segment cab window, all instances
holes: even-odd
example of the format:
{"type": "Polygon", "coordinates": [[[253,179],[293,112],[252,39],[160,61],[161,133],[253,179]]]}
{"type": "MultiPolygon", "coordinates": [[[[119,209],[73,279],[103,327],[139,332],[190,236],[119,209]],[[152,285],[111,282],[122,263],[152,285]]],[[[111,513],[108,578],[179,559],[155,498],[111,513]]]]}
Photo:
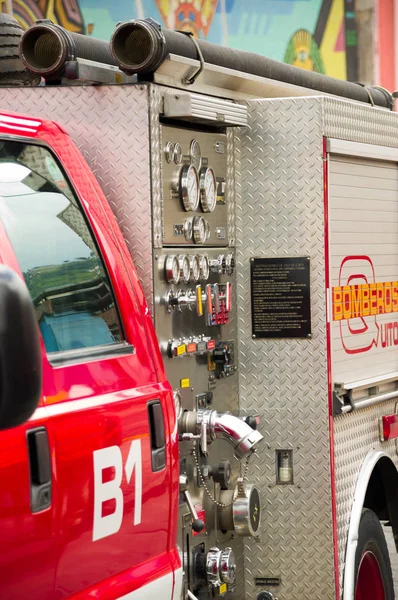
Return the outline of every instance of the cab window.
{"type": "Polygon", "coordinates": [[[33,301],[39,326],[47,352],[52,353],[115,344],[122,341],[122,332],[111,284],[93,237],[73,190],[53,156],[46,147],[3,139],[0,143],[0,217],[15,253],[33,301]]]}

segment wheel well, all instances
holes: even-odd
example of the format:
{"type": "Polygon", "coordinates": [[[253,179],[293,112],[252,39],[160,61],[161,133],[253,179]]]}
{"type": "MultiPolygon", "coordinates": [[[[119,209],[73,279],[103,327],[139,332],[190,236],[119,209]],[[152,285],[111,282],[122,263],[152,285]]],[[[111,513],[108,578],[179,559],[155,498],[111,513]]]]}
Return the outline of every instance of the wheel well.
{"type": "Polygon", "coordinates": [[[368,508],[374,511],[380,520],[390,522],[393,530],[395,543],[398,552],[398,473],[396,467],[390,459],[384,456],[376,463],[369,481],[364,502],[364,508],[368,508]]]}

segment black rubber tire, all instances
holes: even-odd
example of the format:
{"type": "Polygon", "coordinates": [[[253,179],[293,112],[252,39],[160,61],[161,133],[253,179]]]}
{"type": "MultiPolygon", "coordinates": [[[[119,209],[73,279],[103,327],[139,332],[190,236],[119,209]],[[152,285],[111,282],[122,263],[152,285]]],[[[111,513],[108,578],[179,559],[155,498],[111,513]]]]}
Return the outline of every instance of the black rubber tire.
{"type": "Polygon", "coordinates": [[[385,600],[395,600],[393,579],[392,574],[389,554],[386,541],[381,524],[376,514],[371,509],[363,509],[359,527],[359,534],[355,562],[355,590],[357,579],[359,566],[362,557],[366,551],[371,551],[377,559],[383,580],[385,596],[385,600]]]}
{"type": "Polygon", "coordinates": [[[19,42],[24,32],[22,28],[14,17],[8,14],[0,13],[0,86],[38,86],[41,80],[37,76],[27,72],[22,62],[19,57],[19,42]]]}

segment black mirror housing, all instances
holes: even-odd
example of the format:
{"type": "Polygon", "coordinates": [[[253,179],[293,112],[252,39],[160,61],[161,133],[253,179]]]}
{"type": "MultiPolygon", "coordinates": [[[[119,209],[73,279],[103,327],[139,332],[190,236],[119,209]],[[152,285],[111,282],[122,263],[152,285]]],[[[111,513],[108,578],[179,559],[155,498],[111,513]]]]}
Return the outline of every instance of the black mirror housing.
{"type": "Polygon", "coordinates": [[[42,373],[42,360],[39,337],[39,333],[32,301],[28,290],[25,284],[13,270],[6,266],[0,264],[0,429],[10,428],[22,424],[30,418],[37,407],[41,395],[42,373]]]}

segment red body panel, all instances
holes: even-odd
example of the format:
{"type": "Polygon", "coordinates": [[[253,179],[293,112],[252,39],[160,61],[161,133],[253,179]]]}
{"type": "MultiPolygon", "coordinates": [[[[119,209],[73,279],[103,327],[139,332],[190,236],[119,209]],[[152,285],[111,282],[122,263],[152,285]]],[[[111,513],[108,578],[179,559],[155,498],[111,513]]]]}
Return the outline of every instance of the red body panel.
{"type": "MultiPolygon", "coordinates": [[[[28,424],[0,434],[0,476],[3,483],[0,490],[0,529],[3,533],[0,563],[1,596],[5,599],[29,598],[35,600],[90,597],[112,600],[128,593],[180,566],[175,547],[178,503],[178,444],[172,389],[167,381],[152,321],[128,251],[113,215],[94,177],[69,137],[56,124],[37,120],[35,126],[18,115],[0,114],[0,135],[23,136],[46,143],[57,156],[77,193],[101,252],[112,283],[126,339],[134,348],[134,353],[54,367],[48,362],[43,344],[43,404],[28,424]],[[124,475],[121,486],[124,502],[123,520],[119,530],[112,535],[93,541],[94,488],[93,452],[117,445],[125,463],[132,441],[141,438],[142,462],[142,508],[141,523],[134,525],[135,488],[133,476],[129,483],[124,475]],[[53,471],[51,508],[32,515],[29,502],[29,473],[25,430],[44,424],[48,431],[53,471]],[[165,423],[167,464],[164,470],[152,472],[147,402],[155,399],[161,401],[165,423]]],[[[0,223],[0,259],[20,273],[15,256],[0,223]]],[[[116,509],[110,501],[102,506],[103,511],[111,513],[116,509]]],[[[109,468],[109,479],[115,477],[109,468]]]]}

